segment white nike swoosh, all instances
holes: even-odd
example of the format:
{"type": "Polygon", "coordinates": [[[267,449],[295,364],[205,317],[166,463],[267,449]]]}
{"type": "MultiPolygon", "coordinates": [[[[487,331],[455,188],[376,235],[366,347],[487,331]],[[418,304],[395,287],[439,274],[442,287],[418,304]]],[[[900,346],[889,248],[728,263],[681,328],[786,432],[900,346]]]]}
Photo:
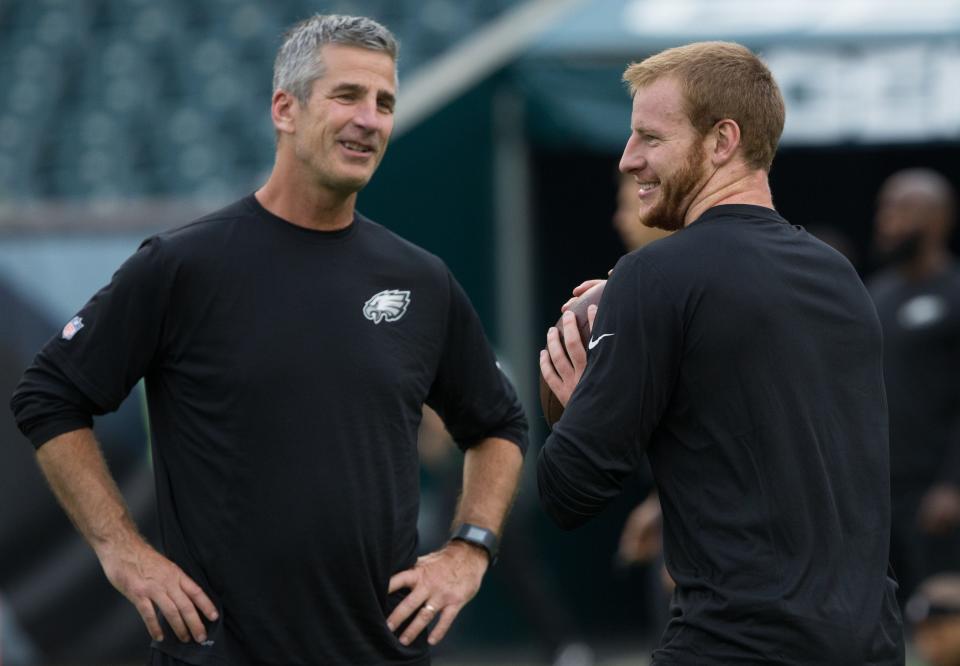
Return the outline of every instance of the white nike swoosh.
{"type": "Polygon", "coordinates": [[[612,333],[607,333],[609,334],[604,334],[595,339],[591,338],[588,344],[588,349],[591,350],[596,347],[603,338],[616,335],[612,333]]]}

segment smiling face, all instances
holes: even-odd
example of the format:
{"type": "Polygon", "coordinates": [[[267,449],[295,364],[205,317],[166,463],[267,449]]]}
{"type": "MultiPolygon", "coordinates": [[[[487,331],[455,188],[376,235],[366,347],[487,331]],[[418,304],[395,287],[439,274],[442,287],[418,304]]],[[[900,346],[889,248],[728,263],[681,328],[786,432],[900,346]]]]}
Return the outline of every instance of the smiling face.
{"type": "Polygon", "coordinates": [[[620,172],[632,176],[637,186],[640,220],[646,226],[670,231],[683,228],[687,212],[709,178],[708,164],[704,140],[691,124],[684,109],[682,92],[678,83],[670,78],[662,78],[636,90],[631,118],[631,133],[620,162],[620,172]]]}
{"type": "Polygon", "coordinates": [[[669,232],[644,225],[640,221],[638,210],[639,203],[637,184],[632,176],[628,174],[620,174],[617,195],[617,206],[613,215],[613,226],[619,234],[624,245],[628,251],[633,251],[669,234],[669,232]]]}
{"type": "Polygon", "coordinates": [[[311,94],[304,104],[292,100],[292,131],[288,137],[294,155],[311,180],[324,189],[346,194],[360,190],[368,183],[384,155],[393,126],[396,91],[395,62],[387,53],[350,46],[328,44],[321,47],[321,56],[324,63],[324,75],[313,83],[311,94]]]}

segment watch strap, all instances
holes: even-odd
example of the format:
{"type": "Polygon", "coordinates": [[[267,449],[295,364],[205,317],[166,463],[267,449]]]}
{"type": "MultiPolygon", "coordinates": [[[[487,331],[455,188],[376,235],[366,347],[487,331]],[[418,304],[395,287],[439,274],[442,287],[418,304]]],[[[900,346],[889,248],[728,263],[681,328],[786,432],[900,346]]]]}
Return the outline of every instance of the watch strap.
{"type": "Polygon", "coordinates": [[[481,548],[486,552],[489,558],[491,567],[497,562],[498,549],[498,540],[496,534],[491,530],[469,523],[462,523],[456,529],[451,536],[451,540],[460,540],[481,548]]]}

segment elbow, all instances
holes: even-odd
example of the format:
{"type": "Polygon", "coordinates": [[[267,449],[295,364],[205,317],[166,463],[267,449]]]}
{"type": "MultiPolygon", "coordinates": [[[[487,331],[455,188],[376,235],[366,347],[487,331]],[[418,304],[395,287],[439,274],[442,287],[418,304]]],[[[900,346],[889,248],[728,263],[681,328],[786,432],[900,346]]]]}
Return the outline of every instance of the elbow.
{"type": "Polygon", "coordinates": [[[10,405],[17,427],[36,449],[60,434],[84,428],[91,428],[93,424],[92,413],[74,404],[55,393],[21,386],[13,395],[10,405]]]}
{"type": "Polygon", "coordinates": [[[529,426],[522,409],[518,404],[511,414],[505,425],[501,428],[502,436],[506,439],[512,442],[519,448],[521,455],[525,457],[529,442],[529,426]]]}
{"type": "Polygon", "coordinates": [[[557,527],[565,531],[571,531],[583,525],[589,520],[590,516],[577,516],[566,510],[561,507],[555,502],[541,489],[540,492],[540,501],[544,511],[557,527]]]}
{"type": "Polygon", "coordinates": [[[475,434],[464,438],[454,437],[459,447],[465,451],[491,439],[504,440],[517,448],[520,454],[521,461],[525,456],[529,443],[527,423],[521,411],[518,415],[500,423],[497,427],[489,429],[481,434],[475,434]]]}
{"type": "Polygon", "coordinates": [[[538,492],[540,503],[544,511],[559,528],[565,531],[569,531],[578,528],[590,520],[595,514],[591,512],[584,512],[572,499],[569,492],[565,490],[565,483],[552,467],[545,448],[540,453],[537,468],[538,492]]]}

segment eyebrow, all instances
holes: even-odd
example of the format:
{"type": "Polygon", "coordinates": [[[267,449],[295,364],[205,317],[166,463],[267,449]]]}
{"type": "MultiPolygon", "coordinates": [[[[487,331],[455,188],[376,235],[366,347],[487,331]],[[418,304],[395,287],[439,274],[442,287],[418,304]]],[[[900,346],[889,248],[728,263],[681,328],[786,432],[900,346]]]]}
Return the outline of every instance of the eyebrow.
{"type": "MultiPolygon", "coordinates": [[[[330,94],[350,93],[359,94],[363,94],[367,92],[368,88],[360,84],[350,83],[340,83],[331,90],[330,94]]],[[[379,91],[377,95],[377,100],[387,102],[391,104],[395,104],[395,95],[388,91],[379,91]]]]}
{"type": "Polygon", "coordinates": [[[330,93],[341,93],[345,92],[362,93],[366,92],[367,88],[359,84],[345,83],[341,83],[331,89],[330,93]]]}

